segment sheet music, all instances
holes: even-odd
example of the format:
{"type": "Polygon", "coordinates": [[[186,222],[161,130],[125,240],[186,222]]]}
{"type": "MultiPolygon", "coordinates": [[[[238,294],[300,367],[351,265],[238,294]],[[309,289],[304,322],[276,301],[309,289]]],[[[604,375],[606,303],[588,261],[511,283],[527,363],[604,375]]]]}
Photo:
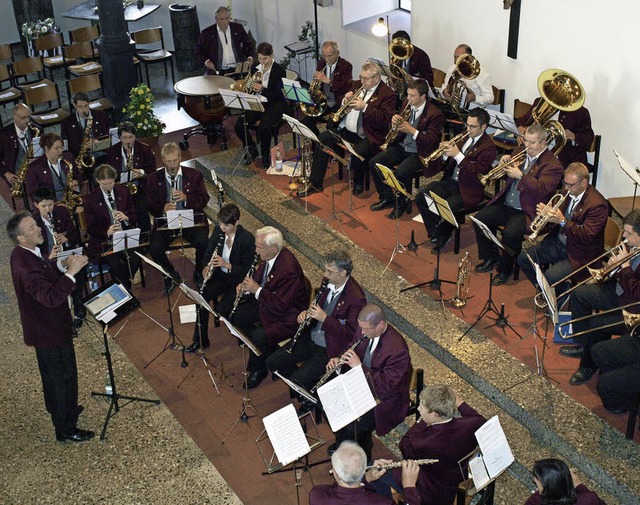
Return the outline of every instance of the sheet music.
{"type": "Polygon", "coordinates": [[[516,124],[513,116],[509,114],[497,111],[490,109],[485,109],[490,116],[490,120],[489,124],[494,127],[500,129],[513,133],[516,137],[520,137],[521,135],[516,124]]]}
{"type": "Polygon", "coordinates": [[[137,251],[134,251],[142,260],[163,274],[164,276],[169,277],[169,273],[165,271],[163,267],[149,258],[137,251]]]}
{"type": "Polygon", "coordinates": [[[438,216],[440,215],[438,211],[437,205],[435,203],[432,197],[426,193],[424,193],[424,197],[427,204],[428,210],[431,210],[430,211],[438,216]]]}
{"type": "Polygon", "coordinates": [[[285,114],[282,115],[283,119],[288,123],[292,130],[292,131],[310,139],[315,142],[320,143],[320,142],[315,133],[311,130],[305,125],[295,118],[285,114]]]}
{"type": "Polygon", "coordinates": [[[448,202],[443,198],[437,194],[431,191],[430,194],[437,207],[439,216],[440,215],[445,221],[459,229],[459,225],[448,202]]]}
{"type": "Polygon", "coordinates": [[[84,304],[87,309],[98,321],[107,322],[111,320],[115,315],[115,310],[133,298],[131,296],[121,284],[114,284],[84,304]]]}
{"type": "Polygon", "coordinates": [[[221,316],[220,319],[227,327],[231,334],[237,338],[253,352],[256,356],[260,356],[261,354],[260,350],[243,334],[224,317],[221,316]]]}
{"type": "Polygon", "coordinates": [[[364,373],[362,366],[358,366],[326,383],[317,390],[318,395],[331,428],[334,433],[376,406],[376,401],[372,394],[364,373]]]}
{"type": "Polygon", "coordinates": [[[500,424],[497,414],[489,420],[474,433],[477,440],[484,459],[485,466],[490,477],[495,478],[513,462],[514,458],[503,430],[500,424]]]}
{"type": "Polygon", "coordinates": [[[195,304],[185,305],[179,306],[179,315],[181,324],[194,323],[197,321],[196,306],[195,304]]]}
{"type": "Polygon", "coordinates": [[[170,229],[177,229],[184,228],[193,227],[195,223],[194,220],[194,213],[193,209],[186,209],[182,210],[171,210],[167,211],[167,227],[170,229]]]}
{"type": "Polygon", "coordinates": [[[614,154],[617,158],[618,162],[620,166],[623,170],[632,180],[635,184],[640,185],[640,175],[637,168],[632,167],[632,165],[622,156],[614,149],[613,150],[614,154]]]}
{"type": "Polygon", "coordinates": [[[114,232],[113,237],[113,253],[125,250],[125,245],[127,249],[133,249],[139,247],[140,237],[141,232],[140,228],[136,228],[128,230],[122,230],[114,232]]]}
{"type": "Polygon", "coordinates": [[[217,316],[216,312],[213,310],[209,304],[199,292],[195,290],[190,288],[183,282],[179,286],[179,287],[187,297],[194,301],[215,316],[217,316]]]}
{"type": "Polygon", "coordinates": [[[469,462],[469,472],[473,480],[474,486],[478,492],[479,491],[488,485],[491,481],[491,480],[485,466],[484,459],[479,452],[478,455],[472,458],[469,462]]]}
{"type": "Polygon", "coordinates": [[[501,250],[505,250],[505,247],[489,229],[486,224],[469,214],[470,219],[477,224],[487,238],[497,245],[501,250]]]}
{"type": "Polygon", "coordinates": [[[309,453],[311,449],[304,433],[293,404],[290,404],[263,418],[263,422],[268,436],[275,452],[279,462],[284,466],[309,453]]]}

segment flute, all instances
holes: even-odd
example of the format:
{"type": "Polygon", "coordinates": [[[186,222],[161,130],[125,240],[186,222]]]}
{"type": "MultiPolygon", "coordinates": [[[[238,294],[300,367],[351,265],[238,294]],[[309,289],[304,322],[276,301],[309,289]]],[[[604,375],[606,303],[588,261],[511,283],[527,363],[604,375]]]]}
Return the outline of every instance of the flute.
{"type": "Polygon", "coordinates": [[[361,342],[367,338],[366,336],[363,336],[355,342],[348,350],[343,353],[338,362],[336,366],[329,369],[326,372],[313,387],[310,392],[313,393],[327,381],[331,375],[343,365],[346,361],[345,357],[349,351],[353,351],[361,342]]]}
{"type": "MultiPolygon", "coordinates": [[[[394,462],[381,465],[371,465],[366,467],[366,470],[373,470],[371,469],[380,470],[384,470],[398,468],[402,466],[402,461],[397,461],[399,462],[394,462]]],[[[418,459],[413,461],[418,465],[421,465],[437,463],[440,461],[437,459],[418,459]]]]}

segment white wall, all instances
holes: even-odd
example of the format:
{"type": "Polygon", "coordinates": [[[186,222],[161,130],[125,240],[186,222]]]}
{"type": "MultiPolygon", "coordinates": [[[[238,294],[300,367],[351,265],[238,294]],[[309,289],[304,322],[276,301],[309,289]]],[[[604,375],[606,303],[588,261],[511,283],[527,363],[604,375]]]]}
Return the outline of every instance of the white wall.
{"type": "Polygon", "coordinates": [[[397,0],[368,0],[364,3],[363,0],[342,0],[343,4],[343,23],[348,24],[367,17],[387,12],[396,8],[398,4],[397,0]]]}

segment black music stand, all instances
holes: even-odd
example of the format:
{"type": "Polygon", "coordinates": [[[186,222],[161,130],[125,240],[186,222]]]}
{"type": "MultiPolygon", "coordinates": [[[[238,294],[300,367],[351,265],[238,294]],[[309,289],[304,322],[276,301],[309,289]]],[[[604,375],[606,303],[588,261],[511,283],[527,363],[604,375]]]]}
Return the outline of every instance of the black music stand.
{"type": "MultiPolygon", "coordinates": [[[[192,209],[179,209],[167,211],[166,215],[155,219],[159,222],[166,221],[165,225],[157,227],[156,231],[174,233],[178,230],[178,235],[173,235],[180,238],[180,254],[184,257],[185,247],[183,230],[190,228],[197,228],[205,226],[206,215],[200,212],[196,212],[192,209]],[[202,222],[197,222],[198,218],[202,218],[202,222]]],[[[186,269],[183,273],[183,278],[187,278],[186,269]]]]}
{"type": "MultiPolygon", "coordinates": [[[[200,347],[194,354],[194,361],[198,361],[195,365],[185,376],[182,381],[178,384],[177,388],[179,388],[201,363],[203,364],[207,371],[218,396],[220,396],[220,392],[210,368],[210,364],[202,346],[202,339],[200,334],[200,347]]],[[[183,293],[203,309],[209,311],[213,316],[218,318],[219,316],[210,306],[208,302],[204,299],[200,293],[190,288],[183,282],[179,286],[183,293]]],[[[200,312],[196,309],[196,315],[197,319],[196,324],[201,332],[200,319],[200,312]]],[[[211,366],[215,368],[215,365],[211,364],[211,366]]]]}
{"type": "Polygon", "coordinates": [[[637,168],[632,167],[630,163],[624,158],[614,149],[612,150],[617,158],[619,164],[622,169],[629,177],[633,181],[634,185],[634,191],[631,209],[635,209],[635,204],[638,186],[640,185],[640,173],[637,168]]]}
{"type": "MultiPolygon", "coordinates": [[[[491,269],[489,279],[489,296],[482,310],[475,321],[462,335],[458,340],[462,340],[469,332],[486,314],[491,313],[495,314],[494,324],[488,325],[485,329],[495,326],[502,328],[504,334],[506,335],[505,327],[509,327],[522,341],[523,338],[520,334],[508,321],[508,315],[505,315],[505,305],[501,302],[501,308],[499,312],[495,303],[492,298],[493,278],[493,269],[491,269]]],[[[486,237],[503,250],[505,249],[502,244],[488,228],[485,224],[474,217],[470,215],[470,219],[477,224],[486,237]]]]}
{"type": "Polygon", "coordinates": [[[247,369],[248,363],[246,352],[247,347],[257,356],[261,356],[261,352],[253,343],[253,342],[224,317],[220,317],[221,321],[225,324],[233,336],[239,339],[241,343],[243,365],[244,369],[242,373],[244,378],[244,392],[241,412],[238,418],[220,444],[224,444],[239,422],[247,422],[252,417],[262,417],[254,406],[250,396],[247,382],[249,373],[247,369]],[[253,411],[254,415],[249,415],[249,411],[253,411]]]}
{"type": "Polygon", "coordinates": [[[105,348],[104,355],[106,360],[111,393],[91,392],[91,395],[105,398],[109,403],[109,407],[100,437],[104,441],[109,420],[118,413],[121,407],[133,402],[144,402],[159,405],[159,400],[148,399],[118,394],[108,340],[108,332],[109,324],[113,324],[134,311],[140,306],[140,301],[131,294],[120,284],[112,281],[90,295],[82,301],[86,309],[102,326],[103,343],[105,348]],[[119,400],[126,400],[124,404],[120,406],[119,400]]]}
{"type": "MultiPolygon", "coordinates": [[[[232,176],[243,162],[245,155],[250,155],[250,150],[248,141],[249,137],[248,129],[246,119],[246,111],[264,112],[264,107],[261,102],[267,102],[266,98],[260,95],[251,94],[232,90],[220,89],[220,94],[226,107],[233,108],[241,110],[240,119],[243,123],[244,137],[244,145],[239,154],[239,158],[232,172],[232,176]]],[[[256,169],[253,159],[251,165],[256,169]]]]}
{"type": "MultiPolygon", "coordinates": [[[[132,228],[134,229],[122,230],[122,229],[114,233],[110,240],[102,243],[103,252],[101,255],[101,260],[111,255],[122,252],[126,259],[129,281],[132,287],[135,274],[132,269],[131,262],[131,251],[135,252],[136,249],[148,246],[149,242],[149,232],[141,232],[140,228],[132,228]]],[[[102,265],[100,263],[100,271],[101,281],[104,285],[104,275],[102,265]]],[[[143,275],[141,272],[141,279],[143,279],[143,275]]]]}

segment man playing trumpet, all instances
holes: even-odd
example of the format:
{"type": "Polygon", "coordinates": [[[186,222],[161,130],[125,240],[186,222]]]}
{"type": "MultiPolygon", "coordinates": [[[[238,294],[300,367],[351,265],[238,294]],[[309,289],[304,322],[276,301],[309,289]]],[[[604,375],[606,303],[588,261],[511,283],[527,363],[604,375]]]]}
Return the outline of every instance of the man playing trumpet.
{"type": "MultiPolygon", "coordinates": [[[[474,225],[478,246],[479,258],[484,261],[475,267],[476,272],[489,272],[497,265],[498,274],[493,280],[493,285],[502,285],[508,280],[512,272],[515,259],[521,251],[523,236],[526,232],[531,221],[535,217],[537,203],[548,201],[558,185],[562,176],[562,167],[559,161],[547,148],[547,131],[541,126],[536,124],[529,127],[525,134],[524,147],[517,148],[514,152],[514,157],[526,150],[524,161],[518,164],[507,164],[503,172],[508,177],[504,186],[485,207],[476,214],[476,218],[484,223],[495,234],[499,226],[503,226],[502,241],[505,249],[500,255],[491,240],[487,238],[477,225],[474,225]]],[[[503,156],[500,162],[501,166],[510,160],[511,156],[503,156]]]]}
{"type": "MultiPolygon", "coordinates": [[[[557,209],[541,202],[536,206],[537,218],[546,220],[553,225],[548,234],[539,244],[526,250],[530,257],[540,265],[551,264],[544,274],[550,285],[559,284],[555,287],[558,298],[570,285],[569,277],[581,267],[594,261],[604,251],[604,234],[608,216],[608,202],[594,187],[589,184],[587,167],[581,163],[573,163],[564,171],[563,188],[567,190],[566,196],[557,209]]],[[[532,283],[536,286],[535,270],[524,251],[518,257],[518,263],[522,271],[532,283]]],[[[583,267],[573,280],[582,280],[589,276],[587,269],[583,267]]],[[[558,307],[564,305],[559,300],[558,307]]],[[[591,267],[600,266],[592,263],[591,267]]]]}

